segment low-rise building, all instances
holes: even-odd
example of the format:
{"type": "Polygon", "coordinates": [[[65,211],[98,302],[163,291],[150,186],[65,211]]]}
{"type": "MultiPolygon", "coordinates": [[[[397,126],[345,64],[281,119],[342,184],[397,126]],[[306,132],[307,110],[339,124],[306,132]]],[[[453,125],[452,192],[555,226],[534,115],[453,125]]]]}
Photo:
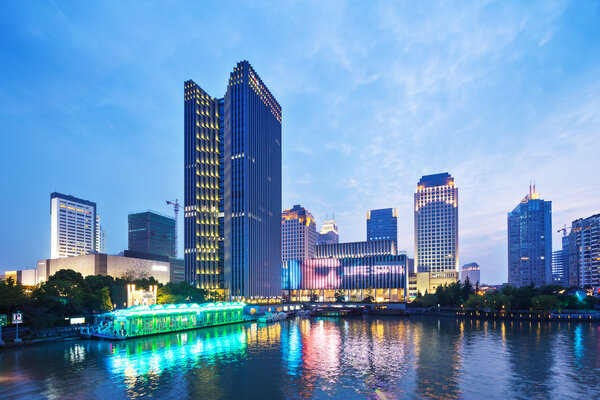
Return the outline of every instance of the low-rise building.
{"type": "Polygon", "coordinates": [[[435,293],[437,287],[440,286],[449,285],[458,281],[459,277],[459,271],[447,271],[443,272],[424,272],[410,273],[408,279],[408,296],[410,301],[417,297],[419,293],[422,295],[435,293]]]}
{"type": "Polygon", "coordinates": [[[21,270],[6,271],[3,279],[12,278],[16,282],[18,282],[25,286],[33,286],[37,284],[37,269],[25,269],[21,270]]]}
{"type": "Polygon", "coordinates": [[[170,265],[169,261],[160,261],[152,259],[102,254],[92,254],[65,258],[46,259],[38,261],[37,276],[37,282],[47,281],[48,277],[63,269],[70,269],[80,273],[84,276],[93,275],[106,275],[118,278],[135,278],[153,277],[159,282],[163,284],[170,282],[170,265]]]}

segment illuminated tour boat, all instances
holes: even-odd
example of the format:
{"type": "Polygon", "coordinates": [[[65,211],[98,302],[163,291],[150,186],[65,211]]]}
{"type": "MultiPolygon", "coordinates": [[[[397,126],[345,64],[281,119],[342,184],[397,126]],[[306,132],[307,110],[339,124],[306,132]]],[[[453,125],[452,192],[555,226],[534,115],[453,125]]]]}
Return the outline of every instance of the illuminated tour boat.
{"type": "Polygon", "coordinates": [[[95,338],[114,339],[121,340],[135,337],[221,325],[244,322],[243,312],[245,303],[239,302],[224,302],[222,303],[188,304],[154,305],[140,305],[114,311],[104,315],[104,321],[93,329],[82,332],[84,336],[95,338]]]}

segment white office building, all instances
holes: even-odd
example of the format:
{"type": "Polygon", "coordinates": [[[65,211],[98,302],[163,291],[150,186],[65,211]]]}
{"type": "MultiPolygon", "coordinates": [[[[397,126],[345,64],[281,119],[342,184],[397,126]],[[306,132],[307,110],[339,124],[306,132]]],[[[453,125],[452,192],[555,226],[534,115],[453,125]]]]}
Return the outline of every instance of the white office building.
{"type": "Polygon", "coordinates": [[[89,254],[96,251],[97,242],[96,219],[96,203],[80,199],[75,197],[54,192],[51,195],[51,258],[60,258],[77,256],[89,254]]]}
{"type": "Polygon", "coordinates": [[[96,218],[96,242],[95,251],[98,253],[104,254],[106,253],[105,244],[106,238],[106,234],[104,230],[103,231],[102,226],[100,222],[100,217],[97,213],[96,218]]]}
{"type": "Polygon", "coordinates": [[[282,261],[295,260],[302,260],[314,258],[317,239],[316,223],[311,213],[307,210],[299,205],[294,205],[293,208],[282,211],[282,261]]]}
{"type": "Polygon", "coordinates": [[[454,184],[454,180],[447,172],[433,175],[423,176],[419,182],[415,196],[414,228],[415,232],[415,259],[417,272],[444,273],[455,273],[458,281],[458,190],[454,184]]]}
{"type": "Polygon", "coordinates": [[[470,282],[474,287],[477,283],[481,283],[480,276],[480,266],[476,263],[469,263],[461,266],[461,282],[465,282],[468,277],[470,282]]]}

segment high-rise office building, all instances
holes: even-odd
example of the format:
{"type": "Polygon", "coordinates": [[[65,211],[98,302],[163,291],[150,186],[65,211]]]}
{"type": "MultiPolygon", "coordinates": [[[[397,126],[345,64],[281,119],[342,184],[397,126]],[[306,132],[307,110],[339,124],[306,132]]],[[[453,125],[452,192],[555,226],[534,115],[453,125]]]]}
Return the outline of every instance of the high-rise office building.
{"type": "Polygon", "coordinates": [[[600,214],[596,214],[587,218],[578,219],[572,222],[571,231],[568,236],[568,252],[569,264],[568,269],[569,285],[593,289],[596,294],[600,291],[600,214]]]}
{"type": "Polygon", "coordinates": [[[418,184],[415,199],[414,225],[415,233],[415,260],[417,272],[445,273],[446,278],[451,272],[458,281],[458,261],[459,257],[458,246],[458,190],[452,177],[447,173],[441,173],[432,175],[423,176],[418,184]]]}
{"type": "Polygon", "coordinates": [[[76,256],[89,254],[96,251],[96,203],[69,195],[53,192],[51,195],[51,258],[59,258],[76,256]]]}
{"type": "Polygon", "coordinates": [[[464,283],[468,277],[470,282],[474,287],[477,283],[481,283],[480,278],[480,266],[476,263],[469,263],[461,266],[461,281],[464,283]]]}
{"type": "Polygon", "coordinates": [[[221,214],[223,190],[222,168],[223,160],[222,142],[223,117],[223,100],[211,97],[194,82],[190,80],[185,82],[184,96],[185,164],[184,236],[184,259],[186,280],[200,288],[220,291],[224,290],[223,275],[223,258],[221,248],[223,231],[221,214]]]}
{"type": "Polygon", "coordinates": [[[569,286],[569,237],[566,233],[566,227],[564,230],[564,234],[562,238],[562,249],[552,252],[552,283],[555,284],[565,286],[569,286]]]}
{"type": "Polygon", "coordinates": [[[552,257],[552,231],[551,202],[542,200],[535,190],[535,186],[530,185],[529,194],[525,196],[512,212],[508,212],[508,284],[517,287],[527,286],[531,284],[538,286],[552,283],[552,271],[551,267],[552,257]]]}
{"type": "Polygon", "coordinates": [[[367,241],[378,240],[393,240],[397,244],[397,208],[387,208],[383,209],[371,210],[367,212],[367,222],[366,226],[367,234],[367,241]]]}
{"type": "Polygon", "coordinates": [[[293,260],[302,260],[314,257],[317,238],[316,223],[311,213],[307,210],[299,205],[294,205],[291,209],[283,210],[282,215],[282,261],[293,260]]]}
{"type": "Polygon", "coordinates": [[[106,253],[105,245],[106,241],[106,234],[102,227],[100,220],[100,215],[96,214],[96,240],[95,251],[102,254],[106,253]]]}
{"type": "Polygon", "coordinates": [[[211,97],[192,81],[185,82],[185,259],[186,279],[202,288],[223,290],[230,298],[268,298],[281,296],[281,224],[279,219],[281,211],[281,108],[271,93],[248,62],[244,61],[237,64],[230,76],[225,97],[221,99],[211,97]]]}
{"type": "Polygon", "coordinates": [[[334,219],[325,220],[321,229],[318,234],[317,241],[317,245],[328,244],[335,244],[339,243],[339,238],[338,227],[334,219]]]}
{"type": "Polygon", "coordinates": [[[175,253],[175,219],[150,211],[128,214],[128,250],[131,251],[164,256],[169,257],[174,257],[175,253]]]}

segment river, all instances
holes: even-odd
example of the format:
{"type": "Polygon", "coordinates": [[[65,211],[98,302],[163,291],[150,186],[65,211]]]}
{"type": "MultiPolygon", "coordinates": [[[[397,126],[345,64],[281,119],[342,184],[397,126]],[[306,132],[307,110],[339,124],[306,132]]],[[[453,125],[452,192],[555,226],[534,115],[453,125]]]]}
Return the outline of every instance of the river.
{"type": "Polygon", "coordinates": [[[0,399],[95,399],[146,398],[175,399],[465,399],[600,399],[600,325],[589,323],[484,321],[426,317],[407,318],[366,316],[343,319],[294,319],[265,325],[247,323],[141,338],[120,342],[82,340],[11,348],[0,351],[0,399]]]}

